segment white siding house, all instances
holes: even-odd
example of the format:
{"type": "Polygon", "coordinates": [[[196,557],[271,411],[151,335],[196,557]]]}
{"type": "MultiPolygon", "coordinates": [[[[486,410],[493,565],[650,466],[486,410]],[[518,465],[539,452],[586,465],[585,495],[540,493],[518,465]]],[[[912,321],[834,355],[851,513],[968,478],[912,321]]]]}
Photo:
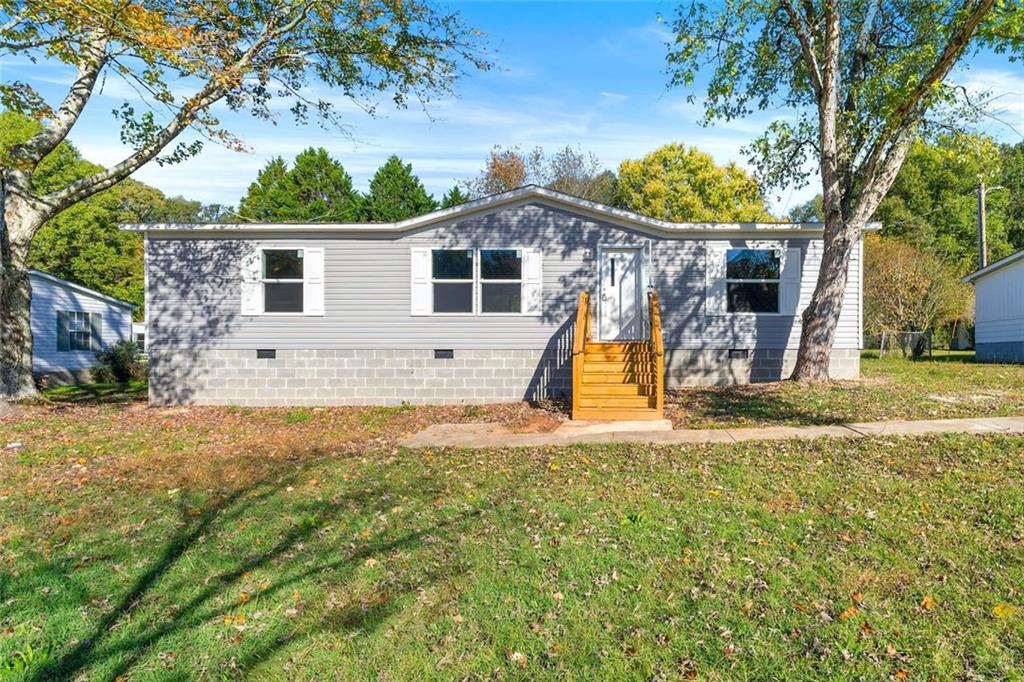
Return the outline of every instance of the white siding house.
{"type": "Polygon", "coordinates": [[[31,270],[29,274],[32,291],[31,312],[31,325],[33,337],[33,373],[59,383],[86,379],[88,370],[97,364],[96,353],[114,343],[131,340],[133,304],[112,297],[39,271],[31,270]]]}
{"type": "MultiPolygon", "coordinates": [[[[574,325],[581,292],[592,294],[594,340],[629,344],[645,337],[649,329],[647,291],[660,296],[665,386],[779,380],[791,371],[799,345],[802,311],[811,299],[823,250],[821,223],[669,223],[537,187],[526,187],[395,223],[361,224],[156,224],[124,226],[145,233],[147,326],[150,399],[153,404],[319,404],[476,403],[541,398],[568,394],[572,390],[574,325]]],[[[855,243],[830,369],[834,379],[858,376],[861,335],[861,241],[855,243]]]]}
{"type": "Polygon", "coordinates": [[[995,262],[963,279],[975,286],[976,314],[975,347],[977,360],[985,362],[1005,362],[1024,363],[1024,250],[995,262]]]}

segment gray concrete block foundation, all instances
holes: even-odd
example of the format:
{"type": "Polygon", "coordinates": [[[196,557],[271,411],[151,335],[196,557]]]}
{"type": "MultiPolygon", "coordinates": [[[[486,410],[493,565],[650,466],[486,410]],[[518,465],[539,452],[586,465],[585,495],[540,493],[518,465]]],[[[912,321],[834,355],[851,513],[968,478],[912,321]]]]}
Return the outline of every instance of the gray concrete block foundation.
{"type": "MultiPolygon", "coordinates": [[[[268,406],[443,404],[477,404],[553,398],[569,395],[572,384],[572,354],[562,349],[455,350],[453,359],[435,359],[432,350],[371,349],[353,350],[277,350],[274,359],[260,359],[254,349],[171,350],[149,349],[149,398],[152,405],[190,404],[268,406]]],[[[666,354],[666,383],[668,387],[738,384],[779,380],[789,375],[795,361],[796,349],[766,349],[749,351],[746,356],[727,350],[667,349],[666,354]]],[[[859,374],[859,350],[833,350],[831,370],[832,378],[856,378],[859,374]]]]}

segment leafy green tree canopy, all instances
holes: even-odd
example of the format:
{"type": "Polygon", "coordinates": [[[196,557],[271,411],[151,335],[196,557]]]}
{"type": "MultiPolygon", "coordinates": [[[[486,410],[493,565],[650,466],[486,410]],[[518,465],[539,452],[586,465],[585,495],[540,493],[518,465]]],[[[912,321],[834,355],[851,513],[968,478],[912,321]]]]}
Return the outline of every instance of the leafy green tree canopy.
{"type": "Polygon", "coordinates": [[[360,218],[361,196],[352,188],[352,180],[342,165],[322,148],[308,148],[296,156],[291,168],[279,157],[272,159],[260,172],[240,202],[238,214],[243,220],[263,222],[354,222],[360,218]]]}
{"type": "Polygon", "coordinates": [[[732,162],[723,167],[715,165],[711,156],[695,148],[671,142],[637,160],[626,160],[620,164],[618,178],[618,199],[623,207],[654,218],[676,222],[717,222],[754,221],[770,219],[763,195],[755,179],[732,162]]]}
{"type": "Polygon", "coordinates": [[[801,222],[821,222],[823,219],[823,197],[819,194],[811,199],[799,205],[792,208],[789,213],[789,218],[794,221],[801,222]]]}
{"type": "Polygon", "coordinates": [[[412,166],[402,162],[397,155],[392,155],[376,172],[370,183],[370,190],[363,203],[362,219],[371,222],[393,222],[424,214],[437,209],[437,203],[432,196],[427,193],[419,179],[412,172],[412,166]]]}
{"type": "MultiPolygon", "coordinates": [[[[980,135],[944,134],[932,141],[918,140],[913,143],[897,178],[873,217],[882,222],[884,235],[896,237],[918,249],[928,250],[950,265],[955,274],[963,275],[973,271],[977,264],[977,202],[976,189],[980,180],[990,186],[998,185],[1002,176],[1003,151],[994,140],[980,135]]],[[[1009,239],[1006,211],[1011,192],[1004,190],[990,193],[987,202],[987,237],[990,260],[1001,258],[1015,250],[1009,239]]]]}

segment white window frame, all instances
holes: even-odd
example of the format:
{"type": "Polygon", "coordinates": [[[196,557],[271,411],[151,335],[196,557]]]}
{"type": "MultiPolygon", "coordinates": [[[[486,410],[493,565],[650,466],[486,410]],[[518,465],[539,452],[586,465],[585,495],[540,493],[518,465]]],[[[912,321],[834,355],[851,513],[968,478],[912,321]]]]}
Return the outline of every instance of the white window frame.
{"type": "Polygon", "coordinates": [[[477,303],[477,292],[476,287],[478,260],[476,250],[471,248],[439,248],[431,247],[430,252],[430,315],[448,317],[467,317],[476,315],[477,303]],[[438,279],[434,277],[433,268],[433,255],[434,251],[467,251],[471,253],[472,260],[470,279],[438,279]],[[434,312],[434,284],[470,284],[471,298],[471,310],[467,312],[434,312]]]}
{"type": "Polygon", "coordinates": [[[476,285],[476,292],[475,297],[479,316],[515,317],[524,315],[525,299],[524,286],[525,280],[524,271],[526,267],[526,251],[522,248],[489,247],[477,249],[475,257],[476,269],[475,275],[476,285]],[[520,261],[520,279],[493,279],[483,280],[481,271],[482,259],[481,255],[483,251],[517,251],[520,261]],[[519,284],[520,290],[520,312],[483,312],[483,290],[484,283],[491,284],[519,284]]]}
{"type": "Polygon", "coordinates": [[[260,260],[259,264],[261,295],[261,305],[262,309],[261,316],[307,316],[304,296],[306,279],[305,249],[300,247],[265,245],[259,247],[260,260]],[[267,312],[266,307],[266,284],[293,284],[297,283],[303,285],[303,295],[302,302],[303,310],[296,312],[267,312]],[[268,278],[264,277],[266,258],[265,254],[269,251],[298,251],[302,260],[303,274],[303,279],[280,279],[268,278]]]}
{"type": "Polygon", "coordinates": [[[67,323],[68,345],[68,352],[88,352],[93,349],[92,328],[92,321],[91,317],[94,313],[86,311],[65,311],[67,323]],[[78,348],[74,347],[73,340],[76,334],[83,334],[87,342],[85,348],[78,348]],[[84,323],[84,328],[78,328],[77,323],[79,317],[84,323]]]}
{"type": "Polygon", "coordinates": [[[526,282],[526,247],[506,247],[465,248],[457,247],[430,247],[430,309],[429,316],[448,317],[513,317],[534,316],[525,312],[527,305],[525,288],[526,282]],[[433,259],[432,255],[434,251],[468,251],[472,253],[473,261],[472,279],[435,279],[433,275],[433,259]],[[483,279],[481,272],[481,255],[483,251],[517,251],[521,261],[520,279],[483,279]],[[465,284],[472,283],[472,310],[468,312],[434,312],[433,307],[434,284],[465,284]],[[520,284],[520,312],[482,312],[482,287],[484,283],[489,284],[520,284]]]}
{"type": "Polygon", "coordinates": [[[783,271],[786,259],[786,250],[772,246],[744,246],[740,247],[730,246],[724,250],[725,264],[725,296],[726,314],[732,316],[782,316],[782,303],[783,271]],[[732,278],[728,277],[728,253],[735,250],[740,251],[748,250],[755,251],[773,251],[777,256],[779,263],[779,277],[774,279],[758,279],[732,278]],[[776,311],[728,311],[729,301],[728,289],[730,283],[743,283],[768,284],[773,283],[777,284],[776,311]]]}

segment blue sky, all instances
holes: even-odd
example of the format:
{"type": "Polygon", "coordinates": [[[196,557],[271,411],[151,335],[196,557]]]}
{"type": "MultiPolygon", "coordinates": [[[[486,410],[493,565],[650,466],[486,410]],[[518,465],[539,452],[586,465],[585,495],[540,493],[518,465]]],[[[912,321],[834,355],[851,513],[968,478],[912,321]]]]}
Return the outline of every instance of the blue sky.
{"type": "MultiPolygon", "coordinates": [[[[745,120],[706,128],[697,125],[701,107],[686,103],[686,90],[667,90],[664,58],[670,34],[660,15],[670,22],[676,2],[448,2],[448,6],[462,13],[467,23],[485,32],[497,67],[487,73],[471,73],[456,85],[457,96],[428,104],[429,115],[414,104],[407,111],[381,106],[379,118],[370,118],[354,106],[343,109],[351,130],[348,135],[313,125],[295,126],[283,111],[276,125],[225,112],[222,117],[252,151],[243,154],[211,145],[199,156],[176,166],[147,165],[134,176],[167,192],[206,202],[235,204],[268,158],[279,155],[289,158],[308,145],[323,146],[344,164],[358,188],[365,189],[375,169],[393,152],[412,164],[429,191],[439,196],[455,183],[477,174],[492,145],[542,146],[550,152],[569,143],[595,153],[605,166],[615,169],[623,159],[636,158],[671,140],[695,145],[721,161],[745,162],[739,149],[783,111],[765,112],[745,120]]],[[[996,55],[983,55],[960,67],[953,79],[974,90],[988,89],[1000,95],[1000,116],[1017,130],[998,123],[988,126],[989,132],[1006,141],[1017,142],[1024,131],[1024,67],[996,55]]],[[[109,113],[132,91],[112,77],[70,135],[88,159],[109,165],[120,160],[127,151],[119,144],[117,128],[109,113]]],[[[23,79],[43,84],[43,93],[56,99],[69,75],[66,69],[8,59],[0,68],[4,80],[23,79]]],[[[814,186],[770,197],[775,210],[779,212],[814,195],[814,186]]]]}

